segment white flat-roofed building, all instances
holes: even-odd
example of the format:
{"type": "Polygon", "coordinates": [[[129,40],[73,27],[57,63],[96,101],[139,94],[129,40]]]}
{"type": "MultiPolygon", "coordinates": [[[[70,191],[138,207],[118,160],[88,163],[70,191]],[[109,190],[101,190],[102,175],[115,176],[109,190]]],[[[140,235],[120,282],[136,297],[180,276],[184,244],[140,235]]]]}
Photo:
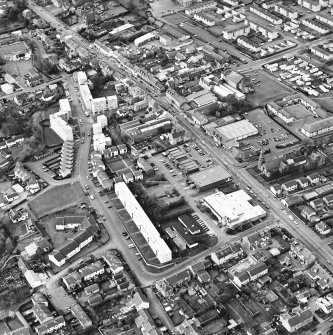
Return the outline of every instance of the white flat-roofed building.
{"type": "Polygon", "coordinates": [[[55,114],[51,114],[50,117],[50,128],[64,141],[72,141],[74,140],[73,135],[73,131],[70,125],[63,119],[59,116],[55,114]]]}
{"type": "Polygon", "coordinates": [[[87,84],[84,84],[80,85],[80,92],[83,103],[85,108],[89,110],[93,109],[92,108],[92,101],[93,99],[88,85],[87,84]]]}
{"type": "Polygon", "coordinates": [[[107,117],[104,115],[101,115],[97,116],[97,123],[99,123],[101,125],[102,129],[106,127],[107,127],[108,121],[107,122],[107,117]]]}
{"type": "Polygon", "coordinates": [[[67,120],[70,116],[71,118],[71,109],[70,105],[69,100],[65,98],[66,99],[60,99],[59,102],[60,108],[59,112],[62,114],[66,114],[67,116],[67,120]]]}
{"type": "Polygon", "coordinates": [[[12,85],[7,83],[1,85],[1,90],[6,94],[12,94],[14,90],[12,85]]]}
{"type": "Polygon", "coordinates": [[[102,132],[102,126],[98,121],[96,124],[95,122],[92,126],[93,130],[93,135],[101,134],[102,132]]]}
{"type": "Polygon", "coordinates": [[[258,129],[249,121],[245,119],[240,121],[239,121],[223,126],[216,128],[216,131],[217,135],[221,137],[222,142],[226,142],[234,140],[239,140],[258,134],[258,129]]]}
{"type": "Polygon", "coordinates": [[[228,40],[234,40],[241,36],[246,36],[249,34],[250,30],[250,28],[246,20],[235,25],[228,26],[223,29],[223,38],[224,38],[228,40]]]}
{"type": "Polygon", "coordinates": [[[120,26],[116,28],[115,28],[108,33],[111,35],[113,35],[124,31],[129,29],[133,27],[133,24],[127,23],[125,24],[120,26]]]}
{"type": "Polygon", "coordinates": [[[77,72],[77,76],[78,84],[81,85],[86,84],[88,80],[85,72],[81,71],[79,71],[77,72]]]}
{"type": "Polygon", "coordinates": [[[172,253],[170,249],[165,242],[160,236],[157,230],[127,186],[124,182],[120,182],[115,184],[115,192],[118,197],[136,225],[154,253],[159,261],[163,264],[172,260],[172,253]]]}
{"type": "Polygon", "coordinates": [[[135,46],[139,46],[143,44],[147,43],[152,40],[156,38],[158,33],[150,32],[146,34],[137,38],[134,40],[134,44],[135,46]]]}
{"type": "Polygon", "coordinates": [[[107,103],[109,109],[114,109],[118,108],[118,97],[115,95],[111,95],[113,96],[108,96],[106,97],[107,103]]]}
{"type": "Polygon", "coordinates": [[[92,107],[91,109],[94,115],[96,114],[100,114],[106,111],[107,109],[107,102],[105,97],[99,97],[101,98],[96,98],[91,101],[91,105],[92,107]]]}
{"type": "Polygon", "coordinates": [[[244,224],[255,221],[266,216],[266,212],[258,205],[254,206],[249,202],[253,199],[243,190],[239,190],[226,195],[222,192],[218,192],[212,195],[205,197],[204,200],[205,205],[210,209],[220,222],[225,224],[229,228],[235,228],[244,224]]]}
{"type": "Polygon", "coordinates": [[[263,35],[269,39],[273,40],[277,38],[278,38],[279,34],[277,31],[269,28],[264,24],[261,22],[259,17],[258,20],[254,19],[249,19],[248,21],[251,29],[255,30],[254,31],[262,33],[263,35]]]}
{"type": "Polygon", "coordinates": [[[320,5],[319,1],[313,0],[298,0],[297,3],[301,6],[314,12],[317,12],[321,10],[322,8],[321,3],[320,5]]]}

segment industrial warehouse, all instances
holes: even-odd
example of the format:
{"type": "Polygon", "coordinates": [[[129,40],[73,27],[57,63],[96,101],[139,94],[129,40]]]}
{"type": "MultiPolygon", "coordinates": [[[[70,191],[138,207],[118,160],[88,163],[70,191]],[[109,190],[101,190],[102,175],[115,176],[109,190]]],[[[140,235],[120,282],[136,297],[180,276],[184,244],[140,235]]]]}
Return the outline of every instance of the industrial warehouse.
{"type": "Polygon", "coordinates": [[[198,172],[190,175],[189,178],[195,185],[198,191],[203,191],[216,187],[220,186],[225,184],[231,180],[231,175],[221,166],[215,166],[198,172]]]}

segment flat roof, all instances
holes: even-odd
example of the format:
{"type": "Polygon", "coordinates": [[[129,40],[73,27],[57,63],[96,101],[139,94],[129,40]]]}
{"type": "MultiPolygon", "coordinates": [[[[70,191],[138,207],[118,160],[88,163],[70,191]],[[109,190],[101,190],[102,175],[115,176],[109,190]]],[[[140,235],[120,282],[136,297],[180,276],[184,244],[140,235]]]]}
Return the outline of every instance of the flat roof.
{"type": "Polygon", "coordinates": [[[196,186],[201,188],[217,182],[222,181],[226,179],[231,178],[231,176],[222,166],[218,165],[198,172],[191,175],[190,178],[196,185],[196,186]]]}
{"type": "Polygon", "coordinates": [[[247,221],[258,216],[266,214],[266,213],[259,205],[253,206],[249,201],[253,199],[243,190],[239,190],[226,195],[222,192],[218,192],[212,195],[205,197],[204,200],[221,218],[225,218],[233,225],[247,221]]]}
{"type": "Polygon", "coordinates": [[[249,121],[245,119],[243,120],[226,125],[216,128],[216,130],[226,141],[230,141],[236,139],[245,138],[249,136],[254,135],[258,133],[258,129],[249,121]]]}

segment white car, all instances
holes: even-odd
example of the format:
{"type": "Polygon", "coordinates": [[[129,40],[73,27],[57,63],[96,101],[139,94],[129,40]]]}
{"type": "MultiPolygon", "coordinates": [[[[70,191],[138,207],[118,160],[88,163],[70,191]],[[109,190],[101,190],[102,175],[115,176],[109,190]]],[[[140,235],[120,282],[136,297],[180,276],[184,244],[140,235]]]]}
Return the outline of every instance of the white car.
{"type": "Polygon", "coordinates": [[[291,221],[294,221],[294,217],[291,215],[288,216],[291,221]]]}

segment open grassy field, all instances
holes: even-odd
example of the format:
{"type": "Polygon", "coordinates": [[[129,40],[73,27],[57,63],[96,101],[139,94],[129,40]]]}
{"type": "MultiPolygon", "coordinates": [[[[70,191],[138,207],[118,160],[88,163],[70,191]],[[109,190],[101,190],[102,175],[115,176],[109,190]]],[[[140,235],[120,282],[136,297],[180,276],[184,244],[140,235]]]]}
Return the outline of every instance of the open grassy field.
{"type": "Polygon", "coordinates": [[[35,215],[40,218],[48,214],[56,212],[69,207],[74,206],[80,202],[86,200],[83,190],[79,182],[75,182],[62,185],[51,187],[28,203],[28,204],[35,215]]]}

